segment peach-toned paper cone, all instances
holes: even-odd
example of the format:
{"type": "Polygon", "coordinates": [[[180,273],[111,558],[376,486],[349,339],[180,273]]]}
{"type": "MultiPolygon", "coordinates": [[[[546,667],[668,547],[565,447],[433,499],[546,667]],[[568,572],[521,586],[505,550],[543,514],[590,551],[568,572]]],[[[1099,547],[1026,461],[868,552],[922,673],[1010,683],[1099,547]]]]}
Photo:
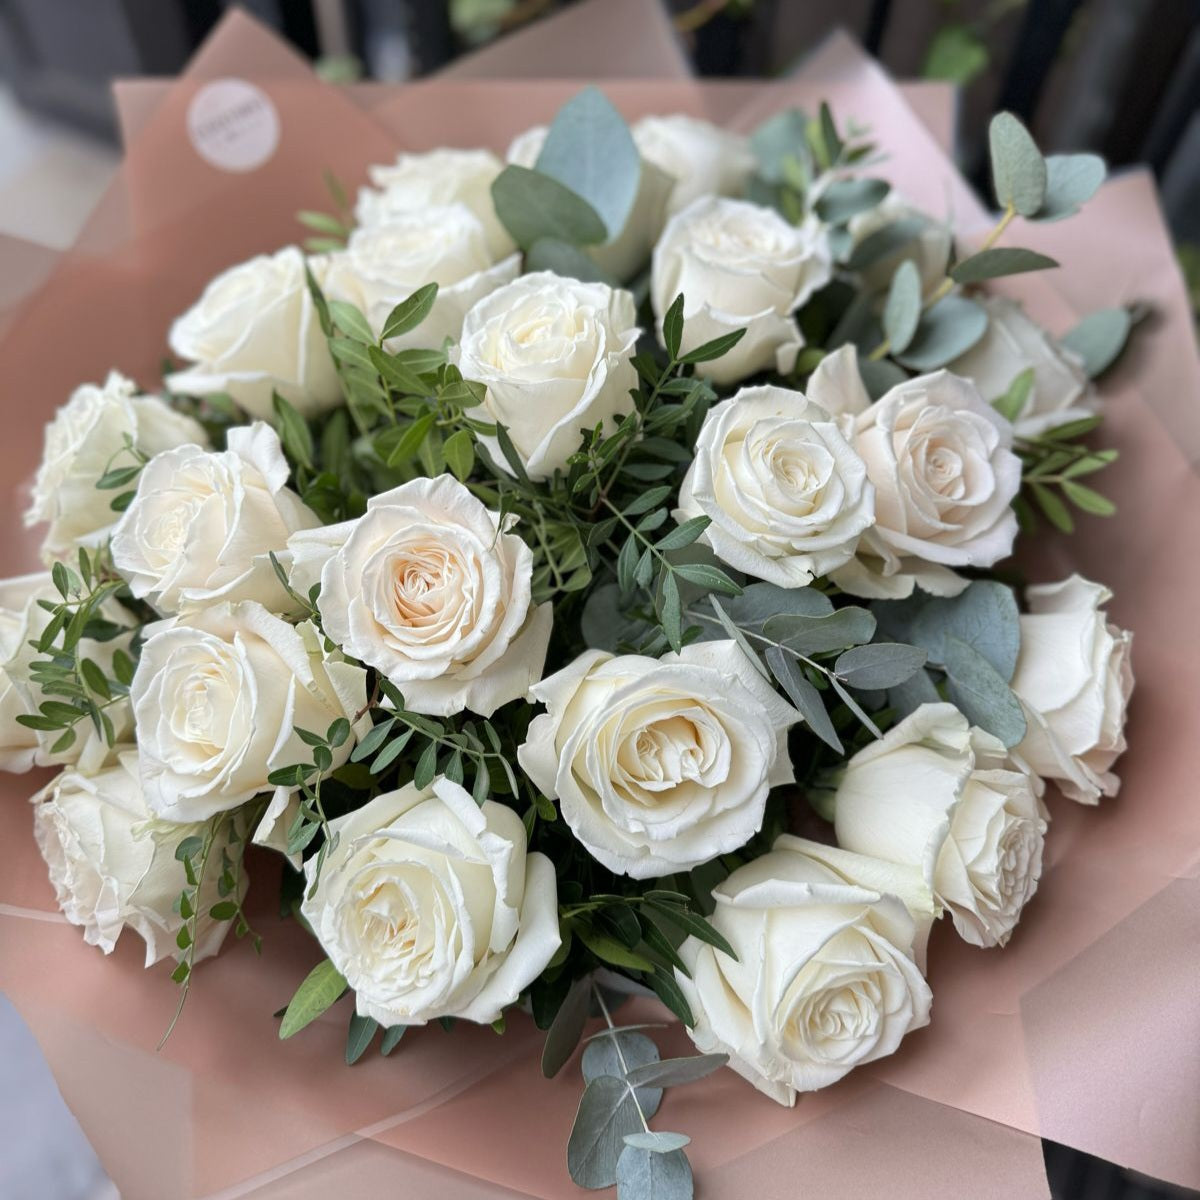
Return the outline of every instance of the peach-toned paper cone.
{"type": "MultiPolygon", "coordinates": [[[[1105,483],[1122,510],[1112,521],[1084,520],[1074,539],[1048,538],[1030,568],[1046,579],[1076,568],[1115,587],[1114,618],[1134,629],[1138,681],[1121,797],[1089,811],[1052,799],[1051,869],[1009,949],[974,951],[940,930],[930,953],[935,1019],[896,1055],[785,1111],[727,1072],[666,1097],[662,1124],[694,1135],[693,1161],[709,1198],[788,1195],[797,1179],[816,1194],[927,1198],[1047,1196],[1038,1135],[1043,1134],[1186,1185],[1200,1186],[1198,882],[1200,810],[1197,806],[1200,646],[1190,629],[1200,581],[1199,379],[1182,290],[1151,188],[1134,176],[1111,183],[1074,221],[1019,233],[1022,244],[1044,246],[1065,264],[1062,274],[1010,284],[1052,326],[1065,329],[1086,309],[1143,298],[1159,313],[1103,390],[1109,405],[1104,439],[1123,453],[1105,483]]],[[[0,776],[0,984],[32,1026],[68,1100],[127,1200],[377,1194],[574,1197],[562,1151],[581,1085],[575,1065],[547,1083],[536,1069],[540,1035],[517,1013],[504,1037],[475,1027],[411,1032],[391,1056],[344,1067],[345,1000],[293,1041],[278,1042],[274,1017],[319,953],[300,927],[273,916],[274,864],[266,854],[252,858],[251,912],[266,941],[261,961],[244,942],[199,968],[183,1019],[162,1052],[154,1049],[177,999],[165,967],[144,972],[131,939],[105,959],[59,917],[31,835],[27,801],[39,778],[0,776]]],[[[520,127],[547,119],[576,83],[434,80],[398,89],[341,91],[309,77],[251,21],[230,17],[183,79],[131,101],[125,119],[130,158],[80,242],[0,327],[0,392],[22,408],[0,452],[7,487],[0,551],[11,574],[28,560],[13,490],[38,461],[42,423],[75,385],[115,366],[153,384],[169,323],[220,267],[301,236],[293,211],[326,205],[320,171],[329,166],[351,187],[402,146],[504,144],[520,127]],[[187,112],[200,87],[231,74],[253,80],[279,116],[279,146],[258,168],[235,175],[204,162],[188,138],[187,112]]],[[[625,114],[693,110],[744,130],[783,105],[829,98],[838,115],[868,123],[888,158],[878,169],[919,204],[952,214],[968,236],[983,228],[986,215],[945,156],[949,125],[934,106],[920,120],[881,70],[844,38],[830,40],[799,76],[766,84],[623,80],[605,86],[625,114]]],[[[665,1041],[687,1044],[677,1026],[665,1041]]]]}

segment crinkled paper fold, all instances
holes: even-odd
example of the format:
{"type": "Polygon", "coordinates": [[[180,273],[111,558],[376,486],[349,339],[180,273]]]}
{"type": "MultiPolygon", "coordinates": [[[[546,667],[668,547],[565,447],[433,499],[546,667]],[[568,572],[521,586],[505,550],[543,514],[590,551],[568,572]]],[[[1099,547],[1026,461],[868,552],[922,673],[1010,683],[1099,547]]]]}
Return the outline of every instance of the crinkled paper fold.
{"type": "MultiPolygon", "coordinates": [[[[1076,569],[1113,587],[1112,617],[1134,631],[1137,681],[1120,797],[1089,810],[1051,796],[1050,869],[1009,948],[980,952],[940,929],[930,951],[934,1020],[896,1055],[784,1110],[727,1072],[667,1096],[659,1124],[693,1135],[692,1160],[707,1200],[794,1195],[940,1200],[1046,1197],[1040,1135],[1182,1184],[1200,1187],[1200,687],[1200,641],[1195,631],[1200,579],[1200,377],[1183,288],[1149,177],[1135,173],[1111,181],[1077,219],[1019,230],[1020,242],[1053,253],[1063,270],[1005,283],[1056,331],[1094,308],[1143,299],[1155,310],[1106,382],[1106,441],[1122,452],[1105,483],[1120,512],[1113,520],[1083,518],[1075,537],[1044,536],[1029,574],[1046,580],[1076,569]]],[[[796,76],[769,83],[701,83],[690,78],[648,5],[591,0],[536,28],[466,62],[452,76],[401,87],[321,85],[283,45],[242,15],[228,17],[181,80],[129,83],[118,90],[128,159],[75,248],[59,256],[9,240],[0,243],[0,390],[8,417],[0,450],[5,493],[0,545],[6,575],[29,568],[34,542],[20,527],[21,486],[40,456],[42,423],[77,384],[118,368],[152,386],[159,376],[167,326],[221,267],[299,236],[295,210],[327,207],[322,169],[357,187],[369,163],[440,144],[503,146],[525,126],[548,118],[579,82],[544,78],[547,69],[598,79],[625,115],[687,110],[745,130],[782,106],[829,100],[838,116],[867,123],[888,156],[879,171],[921,206],[950,216],[966,238],[987,225],[985,213],[949,163],[950,95],[938,87],[899,88],[845,38],[831,39],[796,76]],[[251,77],[279,111],[281,140],[267,164],[243,175],[220,172],[197,157],[185,133],[187,104],[206,79],[251,77]],[[626,64],[675,78],[612,78],[626,64]],[[488,70],[523,78],[490,83],[488,70]]],[[[573,1065],[551,1082],[538,1074],[539,1033],[517,1015],[503,1037],[477,1027],[412,1032],[387,1060],[372,1053],[351,1069],[343,1061],[347,1000],[294,1040],[278,1042],[274,1017],[318,955],[298,926],[273,918],[274,865],[256,858],[250,904],[266,941],[261,961],[239,943],[199,969],[182,1021],[161,1053],[154,1049],[177,1000],[166,967],[144,972],[131,936],[106,959],[60,917],[32,838],[28,802],[39,777],[0,775],[0,984],[33,1029],[68,1101],[126,1200],[255,1196],[574,1197],[563,1150],[582,1084],[573,1065]]],[[[686,1045],[678,1026],[663,1041],[686,1045]]]]}

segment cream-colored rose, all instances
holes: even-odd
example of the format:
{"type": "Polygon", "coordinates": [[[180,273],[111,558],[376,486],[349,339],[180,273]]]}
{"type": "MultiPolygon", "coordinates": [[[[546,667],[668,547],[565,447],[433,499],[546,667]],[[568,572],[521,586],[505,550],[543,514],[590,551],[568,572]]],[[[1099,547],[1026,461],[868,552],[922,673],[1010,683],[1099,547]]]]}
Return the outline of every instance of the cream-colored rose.
{"type": "Polygon", "coordinates": [[[850,342],[823,356],[807,382],[806,396],[834,417],[857,417],[868,410],[872,402],[859,372],[856,347],[850,342]]]}
{"type": "Polygon", "coordinates": [[[339,843],[328,855],[318,875],[315,858],[305,866],[311,890],[301,909],[329,958],[355,993],[356,1011],[386,1027],[420,1025],[442,1016],[491,1023],[540,975],[560,944],[555,869],[546,856],[526,850],[526,833],[515,811],[490,799],[478,805],[460,786],[440,777],[423,791],[411,784],[371,800],[366,806],[330,823],[339,843]]]}
{"type": "MultiPolygon", "coordinates": [[[[631,358],[639,332],[631,294],[599,283],[585,283],[546,272],[531,273],[492,293],[472,308],[465,318],[458,364],[465,378],[486,384],[485,407],[491,419],[506,427],[531,479],[550,478],[582,444],[583,432],[601,424],[611,433],[617,415],[633,411],[630,390],[637,385],[631,358]]],[[[494,438],[481,438],[495,462],[504,467],[504,459],[494,438]]]]}
{"type": "Polygon", "coordinates": [[[418,327],[386,343],[390,351],[411,347],[440,347],[446,338],[458,342],[466,313],[476,302],[519,275],[521,257],[514,253],[499,261],[494,260],[483,223],[462,203],[395,214],[385,223],[359,228],[350,237],[345,251],[332,254],[324,289],[329,298],[350,302],[363,312],[376,334],[381,333],[392,309],[418,288],[434,282],[439,288],[432,309],[418,327]]]}
{"type": "MultiPolygon", "coordinates": [[[[292,245],[269,256],[259,256],[231,268],[211,280],[198,302],[172,324],[168,341],[173,352],[191,365],[166,379],[171,390],[187,395],[228,394],[250,417],[273,420],[273,392],[278,392],[306,417],[336,406],[342,400],[337,373],[307,285],[304,255],[292,245]]],[[[324,265],[315,259],[310,266],[319,283],[323,277],[324,265]]]]}
{"type": "Polygon", "coordinates": [[[1034,438],[1060,425],[1097,414],[1102,406],[1098,394],[1091,388],[1081,360],[1026,315],[1020,305],[1004,297],[990,296],[979,301],[988,312],[988,328],[982,339],[947,367],[951,372],[971,379],[985,399],[990,402],[1004,396],[1018,375],[1029,368],[1033,369],[1033,383],[1026,402],[1013,421],[1019,437],[1034,438]]]}
{"type": "Polygon", "coordinates": [[[873,489],[866,476],[866,467],[835,421],[799,392],[771,386],[745,388],[708,411],[697,440],[694,459],[681,486],[676,521],[703,514],[712,520],[702,536],[720,559],[736,569],[784,587],[802,587],[852,559],[859,535],[873,523],[873,489]]]}
{"type": "Polygon", "coordinates": [[[661,339],[663,318],[678,294],[684,295],[683,352],[744,327],[747,333],[729,352],[703,365],[703,373],[722,386],[735,383],[766,369],[789,373],[804,342],[792,313],[831,278],[832,256],[826,231],[814,218],[793,226],[774,210],[744,201],[704,196],[671,218],[654,249],[650,296],[661,339]]]}
{"type": "Polygon", "coordinates": [[[1026,596],[1030,611],[1020,617],[1021,645],[1011,687],[1023,702],[1029,727],[1018,751],[1039,775],[1053,780],[1064,794],[1082,803],[1097,804],[1102,795],[1116,795],[1120,782],[1111,767],[1126,747],[1124,732],[1126,711],[1133,687],[1131,659],[1132,634],[1109,622],[1102,608],[1112,596],[1107,588],[1074,575],[1058,583],[1027,588],[1026,596]]]}
{"type": "MultiPolygon", "coordinates": [[[[83,773],[94,773],[113,760],[113,751],[86,716],[74,724],[75,737],[70,746],[56,753],[52,748],[64,734],[64,730],[32,730],[16,721],[18,716],[36,716],[43,700],[62,698],[46,695],[31,669],[33,663],[50,655],[38,653],[33,645],[47,628],[52,615],[37,602],[44,600],[59,604],[62,599],[47,572],[0,581],[0,770],[23,772],[32,768],[70,764],[83,773]]],[[[133,630],[104,643],[82,638],[77,647],[77,656],[94,661],[109,674],[115,651],[129,652],[133,630]]],[[[133,723],[128,701],[118,698],[103,709],[112,723],[117,742],[126,737],[133,723]]],[[[117,624],[128,624],[128,613],[112,600],[101,607],[101,617],[117,624]]]]}
{"type": "Polygon", "coordinates": [[[798,1094],[831,1085],[857,1066],[894,1054],[906,1034],[928,1023],[932,996],[919,968],[930,918],[930,897],[913,871],[784,834],[769,853],[736,870],[712,892],[716,906],[710,920],[733,946],[737,960],[692,937],[679,950],[692,975],[675,974],[696,1019],[690,1034],[700,1052],[729,1054],[729,1066],[778,1103],[791,1106],[798,1094]]]}
{"type": "MultiPolygon", "coordinates": [[[[675,182],[671,176],[643,156],[638,189],[624,226],[602,244],[582,247],[590,258],[609,279],[622,282],[630,280],[645,266],[666,219],[668,204],[675,182]]],[[[508,163],[534,170],[548,133],[547,126],[536,126],[517,136],[507,150],[508,163]]]]}
{"type": "Polygon", "coordinates": [[[769,788],[794,780],[787,749],[787,730],[801,718],[765,681],[733,641],[714,641],[690,645],[661,659],[590,650],[531,690],[531,697],[548,709],[533,720],[517,756],[524,771],[544,794],[559,801],[563,818],[587,850],[608,869],[640,879],[687,870],[744,844],[761,826],[769,788]]]}
{"type": "Polygon", "coordinates": [[[632,126],[633,138],[643,159],[669,175],[674,182],[667,206],[669,216],[680,211],[699,198],[716,195],[738,197],[742,195],[755,168],[755,159],[746,138],[704,120],[681,114],[645,117],[632,126]]]}
{"type": "Polygon", "coordinates": [[[497,262],[512,254],[517,246],[496,216],[490,187],[504,166],[493,153],[480,149],[442,148],[425,153],[400,153],[394,164],[370,166],[368,174],[374,188],[360,188],[355,213],[359,226],[370,227],[386,224],[399,215],[423,212],[429,208],[463,204],[481,224],[492,261],[497,262]]]}
{"type": "Polygon", "coordinates": [[[914,584],[936,594],[957,594],[966,584],[951,568],[991,566],[1010,555],[1018,527],[1011,503],[1020,486],[1021,461],[1012,451],[1013,427],[981,398],[973,383],[943,370],[896,385],[856,419],[853,441],[875,489],[876,525],[861,538],[856,560],[835,573],[835,580],[845,591],[858,596],[894,598],[910,595],[914,584]]]}
{"type": "MultiPolygon", "coordinates": [[[[295,732],[296,726],[322,735],[340,717],[352,722],[366,707],[365,670],[323,649],[322,637],[309,621],[294,627],[252,600],[207,608],[151,627],[131,687],[142,782],[148,807],[164,820],[201,821],[273,789],[267,777],[278,768],[312,761],[312,752],[295,732]]],[[[345,761],[353,747],[353,736],[334,752],[333,769],[345,761]]]]}
{"type": "MultiPolygon", "coordinates": [[[[35,839],[47,864],[59,907],[70,922],[83,928],[86,942],[111,954],[123,929],[129,926],[146,942],[145,967],[169,956],[181,956],[175,939],[184,922],[175,906],[188,884],[183,863],[175,858],[175,849],[187,836],[204,836],[203,824],[174,824],[157,820],[146,805],[138,775],[137,754],[122,753],[119,762],[93,777],[65,770],[33,798],[35,839]]],[[[218,901],[217,872],[210,871],[202,882],[197,907],[194,961],[216,954],[232,923],[211,918],[208,910],[218,901]]],[[[212,853],[218,862],[222,851],[240,857],[241,841],[233,846],[225,829],[214,842],[212,853]]],[[[244,895],[246,883],[242,875],[237,899],[244,895]]]]}
{"type": "Polygon", "coordinates": [[[552,606],[531,603],[532,554],[522,538],[508,531],[516,518],[503,521],[450,475],[419,478],[369,500],[366,514],[356,520],[294,536],[290,544],[294,556],[293,586],[303,594],[319,576],[321,588],[318,604],[325,632],[351,656],[378,670],[401,690],[410,710],[447,716],[468,709],[485,716],[525,693],[541,677],[552,620],[552,606]]]}
{"type": "Polygon", "coordinates": [[[976,946],[1005,945],[1036,888],[1041,873],[1046,814],[1040,800],[1042,784],[1020,758],[1008,754],[1000,740],[973,725],[952,704],[936,703],[922,706],[849,760],[837,790],[835,823],[839,846],[920,869],[938,902],[949,910],[959,935],[976,946]]]}
{"type": "Polygon", "coordinates": [[[893,191],[876,207],[851,218],[848,227],[855,248],[882,228],[902,222],[912,223],[913,235],[902,245],[877,259],[861,272],[864,283],[871,290],[886,290],[896,270],[903,261],[912,260],[920,273],[923,296],[927,296],[939,286],[945,277],[953,242],[950,229],[945,223],[937,222],[893,191]]]}
{"type": "Polygon", "coordinates": [[[162,613],[171,614],[224,601],[255,600],[279,612],[292,606],[269,559],[271,552],[282,555],[292,532],[318,525],[320,520],[287,485],[289,469],[276,432],[262,422],[229,430],[225,452],[208,452],[196,446],[186,446],[157,455],[142,471],[135,497],[112,535],[113,566],[128,580],[134,596],[146,599],[162,613]]]}
{"type": "Polygon", "coordinates": [[[185,443],[207,444],[206,434],[197,422],[174,410],[157,397],[137,394],[136,383],[112,371],[102,387],[90,384],[79,387],[46,427],[43,457],[33,488],[32,502],[24,517],[27,526],[48,522],[42,553],[47,560],[68,557],[78,545],[96,546],[104,543],[118,517],[109,505],[116,492],[97,490],[96,483],[107,471],[136,465],[137,459],[126,447],[148,457],[185,443]]]}

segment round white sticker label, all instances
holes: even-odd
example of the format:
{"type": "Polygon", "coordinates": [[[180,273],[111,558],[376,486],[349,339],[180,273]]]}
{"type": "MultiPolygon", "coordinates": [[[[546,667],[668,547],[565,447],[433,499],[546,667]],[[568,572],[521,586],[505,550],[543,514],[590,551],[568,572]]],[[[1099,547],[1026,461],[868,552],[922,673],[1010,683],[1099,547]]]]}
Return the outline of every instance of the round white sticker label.
{"type": "Polygon", "coordinates": [[[243,80],[230,78],[212,81],[199,89],[192,99],[187,112],[187,126],[190,139],[197,153],[210,165],[229,172],[247,172],[258,168],[270,159],[278,146],[280,127],[278,112],[270,98],[259,88],[243,80]]]}

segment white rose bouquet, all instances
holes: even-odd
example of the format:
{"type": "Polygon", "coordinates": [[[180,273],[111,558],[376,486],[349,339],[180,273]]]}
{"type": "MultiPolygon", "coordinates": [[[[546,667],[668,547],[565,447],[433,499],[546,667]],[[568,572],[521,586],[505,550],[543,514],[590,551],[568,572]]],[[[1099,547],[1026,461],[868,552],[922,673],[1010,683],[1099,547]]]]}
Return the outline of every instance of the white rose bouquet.
{"type": "Polygon", "coordinates": [[[1115,359],[1130,323],[1123,314],[1053,337],[987,281],[1055,263],[1002,241],[1015,221],[1067,216],[1099,186],[1104,165],[1089,156],[1044,159],[1014,117],[996,117],[991,147],[999,222],[975,249],[869,174],[867,146],[831,118],[782,112],[746,139],[684,116],[649,117],[631,128],[590,88],[508,152],[444,149],[373,168],[351,216],[303,215],[323,236],[229,268],[170,329],[177,366],[153,395],[118,374],[75,393],[50,425],[27,519],[45,527],[44,572],[0,583],[0,767],[59,771],[32,794],[35,834],[64,915],[107,953],[128,926],[145,941],[147,963],[170,957],[181,1000],[228,930],[259,941],[242,902],[263,858],[282,856],[282,907],[311,932],[319,961],[283,1011],[279,1035],[291,1038],[350,993],[347,1060],[393,1050],[407,1027],[463,1020],[503,1027],[515,1007],[547,1031],[542,1069],[552,1076],[575,1052],[590,1012],[606,1021],[581,1058],[587,1084],[567,1151],[574,1180],[634,1199],[692,1194],[683,1134],[650,1130],[660,1091],[728,1065],[782,1104],[892,1053],[936,1011],[924,971],[929,931],[939,918],[981,952],[1011,941],[1049,863],[1055,805],[1114,795],[1131,685],[1130,636],[1107,616],[1108,589],[1078,577],[1025,587],[1011,559],[1019,539],[1112,509],[1086,481],[1116,457],[1087,441],[1104,415],[1098,376],[1115,359]],[[616,1025],[611,1013],[631,992],[655,997],[689,1028],[699,1056],[664,1061],[646,1033],[616,1025]]]}

